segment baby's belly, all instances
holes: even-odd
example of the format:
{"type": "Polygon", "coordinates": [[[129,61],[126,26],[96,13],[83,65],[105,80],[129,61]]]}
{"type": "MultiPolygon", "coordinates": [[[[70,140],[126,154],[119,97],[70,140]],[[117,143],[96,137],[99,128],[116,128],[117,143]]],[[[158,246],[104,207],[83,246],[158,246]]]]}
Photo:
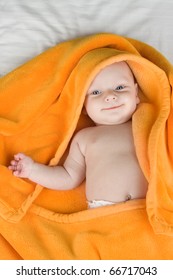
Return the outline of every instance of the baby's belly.
{"type": "Polygon", "coordinates": [[[111,164],[105,162],[94,166],[91,163],[87,169],[86,180],[86,195],[88,201],[97,200],[104,200],[112,202],[117,203],[133,199],[145,198],[147,190],[147,182],[137,162],[133,158],[129,159],[127,160],[123,160],[117,161],[111,164]]]}

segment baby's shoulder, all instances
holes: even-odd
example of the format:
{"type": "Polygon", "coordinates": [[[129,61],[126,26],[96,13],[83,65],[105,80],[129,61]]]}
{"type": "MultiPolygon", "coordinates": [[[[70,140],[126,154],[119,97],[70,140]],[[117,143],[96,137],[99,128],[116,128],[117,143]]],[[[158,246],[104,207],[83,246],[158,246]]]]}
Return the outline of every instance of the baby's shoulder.
{"type": "Polygon", "coordinates": [[[82,154],[85,156],[86,148],[90,138],[91,138],[92,127],[88,127],[88,128],[81,129],[81,130],[77,132],[73,138],[71,143],[71,147],[78,147],[82,154]]]}
{"type": "Polygon", "coordinates": [[[86,127],[88,128],[84,128],[77,132],[74,137],[73,140],[73,142],[77,142],[80,146],[81,144],[83,145],[85,144],[86,145],[91,137],[92,134],[93,136],[94,131],[94,127],[86,127]]]}
{"type": "Polygon", "coordinates": [[[95,128],[96,127],[88,127],[84,128],[77,132],[75,136],[77,138],[81,138],[82,137],[83,139],[84,136],[88,136],[92,133],[94,132],[95,128]]]}

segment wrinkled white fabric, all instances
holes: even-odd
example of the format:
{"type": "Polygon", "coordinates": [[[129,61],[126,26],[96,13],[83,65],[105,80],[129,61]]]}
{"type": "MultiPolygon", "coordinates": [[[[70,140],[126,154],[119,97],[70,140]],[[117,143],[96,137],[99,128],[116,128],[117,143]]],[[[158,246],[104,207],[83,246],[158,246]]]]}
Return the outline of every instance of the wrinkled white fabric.
{"type": "Polygon", "coordinates": [[[94,208],[105,206],[112,205],[116,204],[116,203],[104,200],[94,200],[90,201],[87,201],[88,207],[89,209],[94,208]]]}

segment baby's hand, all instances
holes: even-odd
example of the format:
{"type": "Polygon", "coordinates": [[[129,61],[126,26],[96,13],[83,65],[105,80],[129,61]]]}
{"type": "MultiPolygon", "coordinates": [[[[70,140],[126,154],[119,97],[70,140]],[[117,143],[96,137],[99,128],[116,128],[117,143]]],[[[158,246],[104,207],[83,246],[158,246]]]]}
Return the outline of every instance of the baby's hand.
{"type": "Polygon", "coordinates": [[[25,178],[29,178],[29,176],[32,170],[34,163],[34,162],[31,158],[27,156],[22,153],[17,153],[19,154],[14,155],[14,159],[10,162],[10,166],[8,168],[13,171],[13,175],[17,176],[18,177],[25,178]]]}

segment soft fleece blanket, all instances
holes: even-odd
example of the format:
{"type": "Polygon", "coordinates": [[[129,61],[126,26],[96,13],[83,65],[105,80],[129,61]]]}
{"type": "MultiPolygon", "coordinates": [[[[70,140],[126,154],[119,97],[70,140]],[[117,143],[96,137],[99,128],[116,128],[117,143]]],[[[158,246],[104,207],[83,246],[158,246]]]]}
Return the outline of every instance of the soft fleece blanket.
{"type": "Polygon", "coordinates": [[[173,259],[173,107],[172,89],[173,79],[173,67],[159,52],[142,42],[112,34],[96,34],[61,43],[46,51],[4,77],[0,79],[0,235],[0,259],[131,259],[173,259]],[[27,180],[14,177],[7,167],[14,154],[18,152],[23,152],[31,156],[39,162],[51,165],[61,164],[67,155],[70,141],[76,131],[86,126],[93,125],[86,115],[81,114],[86,90],[94,76],[106,65],[122,60],[126,61],[132,69],[139,85],[141,103],[133,117],[133,131],[137,156],[142,169],[148,181],[148,191],[146,199],[134,200],[111,206],[87,210],[85,195],[85,182],[72,191],[54,191],[46,189],[27,180]]]}

